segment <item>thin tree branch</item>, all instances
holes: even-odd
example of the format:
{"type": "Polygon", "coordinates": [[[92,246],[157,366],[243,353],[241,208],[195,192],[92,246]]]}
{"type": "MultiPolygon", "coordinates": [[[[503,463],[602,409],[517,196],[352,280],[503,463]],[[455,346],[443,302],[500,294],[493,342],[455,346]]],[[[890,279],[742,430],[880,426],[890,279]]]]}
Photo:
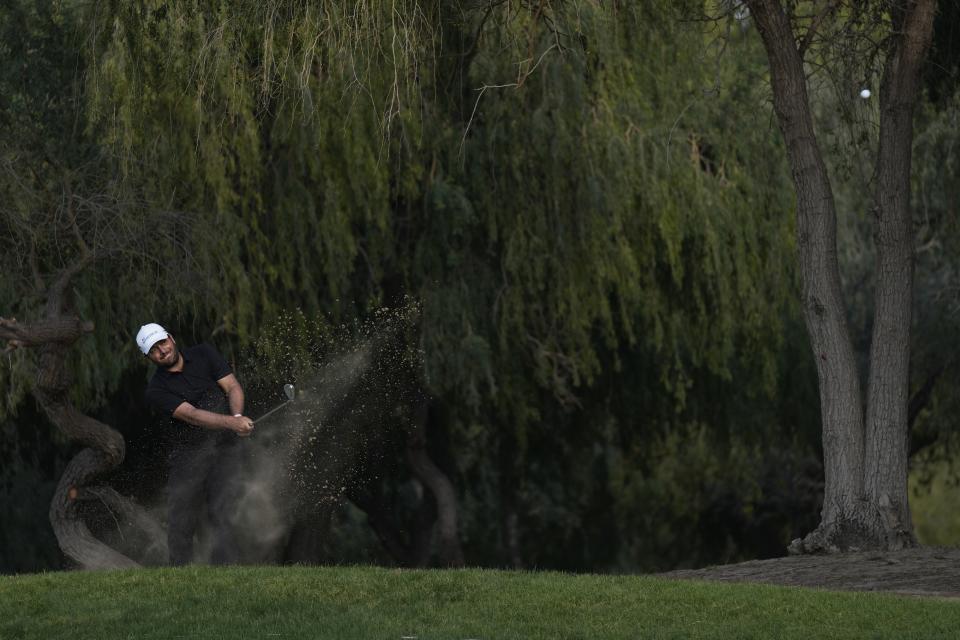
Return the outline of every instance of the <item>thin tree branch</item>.
{"type": "Polygon", "coordinates": [[[81,255],[85,256],[91,253],[89,247],[83,237],[78,226],[73,193],[70,187],[69,180],[64,178],[64,188],[66,195],[66,206],[68,218],[75,237],[80,248],[81,255]]]}
{"type": "Polygon", "coordinates": [[[813,19],[807,31],[798,47],[798,53],[802,59],[821,25],[825,19],[835,12],[839,4],[839,0],[833,0],[817,15],[813,19]]]}
{"type": "Polygon", "coordinates": [[[38,266],[36,251],[36,243],[31,240],[28,259],[33,279],[33,284],[38,294],[42,294],[45,289],[45,285],[38,266]]]}
{"type": "Polygon", "coordinates": [[[94,261],[95,255],[93,252],[87,252],[71,265],[62,271],[49,289],[47,297],[47,302],[45,311],[48,318],[54,318],[60,315],[63,310],[64,294],[72,279],[94,261]]]}

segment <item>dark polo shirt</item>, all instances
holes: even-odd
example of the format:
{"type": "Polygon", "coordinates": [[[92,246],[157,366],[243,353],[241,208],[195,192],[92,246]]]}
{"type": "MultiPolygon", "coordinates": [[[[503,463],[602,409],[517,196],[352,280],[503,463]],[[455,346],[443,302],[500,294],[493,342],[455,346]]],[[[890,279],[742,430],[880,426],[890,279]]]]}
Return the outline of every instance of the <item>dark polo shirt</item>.
{"type": "MultiPolygon", "coordinates": [[[[146,403],[172,419],[173,412],[182,402],[187,402],[195,407],[209,411],[226,414],[229,409],[226,396],[216,381],[232,373],[232,369],[218,352],[208,344],[203,343],[181,350],[184,361],[183,370],[173,373],[159,367],[149,382],[145,393],[146,403]]],[[[186,431],[182,431],[173,438],[173,443],[187,445],[194,442],[208,430],[174,419],[174,427],[187,427],[186,431]]]]}
{"type": "Polygon", "coordinates": [[[146,391],[147,403],[171,417],[176,408],[185,401],[198,408],[213,410],[207,407],[211,400],[223,400],[224,394],[217,381],[232,373],[232,369],[218,352],[211,346],[205,343],[181,350],[185,365],[181,371],[172,373],[159,367],[151,380],[146,391]]]}

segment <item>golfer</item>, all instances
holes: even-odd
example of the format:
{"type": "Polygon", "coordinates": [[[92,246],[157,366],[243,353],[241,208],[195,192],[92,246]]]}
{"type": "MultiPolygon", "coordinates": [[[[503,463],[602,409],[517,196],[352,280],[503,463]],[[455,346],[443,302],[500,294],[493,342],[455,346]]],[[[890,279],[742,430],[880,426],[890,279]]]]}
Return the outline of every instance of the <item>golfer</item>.
{"type": "Polygon", "coordinates": [[[171,451],[169,458],[168,499],[168,543],[171,565],[182,565],[193,561],[193,540],[204,505],[212,528],[213,540],[211,564],[230,564],[239,561],[238,547],[230,521],[236,506],[241,468],[241,451],[239,437],[250,436],[254,427],[253,420],[243,415],[244,394],[241,386],[223,357],[211,345],[201,344],[181,350],[173,337],[160,325],[151,323],[141,327],[136,337],[138,347],[158,368],[149,383],[145,395],[147,403],[172,418],[171,451]]]}

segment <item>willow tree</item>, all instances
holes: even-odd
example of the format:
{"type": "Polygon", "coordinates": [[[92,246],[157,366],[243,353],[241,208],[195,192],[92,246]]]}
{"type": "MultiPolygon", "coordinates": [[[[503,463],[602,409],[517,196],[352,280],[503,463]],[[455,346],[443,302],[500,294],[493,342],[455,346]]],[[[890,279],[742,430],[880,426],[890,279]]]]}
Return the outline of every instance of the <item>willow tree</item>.
{"type": "MultiPolygon", "coordinates": [[[[826,482],[821,525],[793,546],[791,550],[813,552],[871,548],[896,549],[915,544],[907,496],[908,412],[911,306],[914,252],[910,194],[913,113],[919,96],[922,64],[931,41],[936,0],[897,0],[866,2],[782,2],[778,0],[746,0],[751,20],[756,24],[768,55],[774,107],[786,145],[797,197],[797,226],[803,310],[819,377],[826,482]],[[837,257],[837,213],[830,179],[814,125],[808,81],[812,66],[849,64],[864,57],[868,60],[860,70],[868,79],[875,69],[869,61],[880,58],[879,125],[873,177],[873,215],[877,253],[875,305],[867,391],[864,395],[848,326],[837,257]]],[[[853,100],[862,87],[849,83],[843,86],[853,100]]]]}
{"type": "MultiPolygon", "coordinates": [[[[431,73],[428,63],[439,9],[411,0],[400,5],[376,2],[350,6],[339,2],[302,3],[214,2],[198,7],[189,2],[98,7],[88,23],[113,25],[92,40],[97,63],[91,74],[92,127],[119,158],[136,160],[121,166],[125,179],[144,188],[158,201],[172,199],[179,208],[197,212],[194,223],[212,239],[196,257],[224,305],[217,311],[220,328],[238,344],[249,344],[276,319],[295,307],[337,323],[356,319],[385,304],[399,305],[409,292],[400,255],[417,233],[398,203],[415,201],[423,173],[421,95],[416,76],[431,73]]],[[[453,486],[428,457],[423,426],[414,420],[406,433],[405,451],[410,472],[436,500],[440,563],[462,565],[453,486]]]]}
{"type": "MultiPolygon", "coordinates": [[[[514,561],[536,552],[533,534],[521,534],[549,481],[573,497],[591,486],[590,470],[608,464],[613,481],[599,490],[625,496],[643,478],[642,444],[692,418],[682,412],[688,394],[699,393],[698,376],[729,379],[737,361],[758,373],[755,380],[773,377],[770,354],[777,346],[784,285],[793,275],[778,259],[791,243],[784,229],[776,163],[763,164],[771,173],[754,180],[746,163],[769,152],[764,132],[748,125],[730,130],[728,112],[743,112],[736,100],[751,98],[750,74],[736,74],[730,66],[704,65],[704,40],[677,20],[688,7],[678,3],[557,3],[529,13],[498,5],[461,27],[470,56],[446,78],[464,88],[448,108],[456,117],[441,131],[449,142],[426,193],[429,221],[426,243],[448,247],[446,254],[422,251],[416,264],[424,283],[424,314],[433,320],[425,339],[428,372],[434,385],[462,409],[456,415],[456,442],[483,441],[485,469],[496,469],[496,502],[483,511],[503,520],[498,532],[514,561]],[[621,393],[650,400],[640,411],[607,412],[604,402],[589,402],[592,393],[608,398],[621,393]],[[598,462],[582,442],[602,442],[609,427],[628,451],[598,462]],[[629,387],[637,378],[624,373],[636,366],[648,367],[647,390],[629,387]],[[717,80],[732,90],[721,100],[714,88],[717,80]],[[542,449],[560,454],[540,458],[542,449]]],[[[464,469],[465,477],[483,477],[483,470],[464,469]]]]}
{"type": "MultiPolygon", "coordinates": [[[[192,222],[214,239],[195,258],[223,306],[213,311],[216,324],[238,343],[250,342],[271,318],[294,306],[342,321],[411,295],[423,306],[419,335],[409,345],[423,350],[422,380],[436,409],[417,413],[451,435],[462,486],[424,463],[423,423],[409,430],[410,470],[436,496],[444,562],[459,562],[458,504],[477,465],[493,469],[501,501],[505,540],[515,538],[510,525],[524,510],[521,494],[531,437],[547,437],[580,406],[581,396],[638,351],[650,357],[654,382],[673,411],[693,385],[692,371],[701,368],[728,379],[733,361],[750,361],[768,380],[783,306],[782,283],[792,276],[778,259],[786,245],[775,174],[754,181],[741,159],[765,155],[768,142],[759,130],[727,137],[706,96],[714,70],[700,64],[700,37],[672,21],[695,2],[605,3],[589,0],[556,3],[450,2],[324,2],[180,2],[98,5],[89,20],[96,63],[89,74],[91,129],[121,162],[121,175],[155,200],[197,213],[192,222]]],[[[624,431],[641,432],[650,426],[634,415],[621,415],[624,431]]],[[[567,463],[576,467],[583,452],[570,451],[567,463]]]]}
{"type": "MultiPolygon", "coordinates": [[[[531,435],[543,436],[576,409],[585,390],[629,352],[651,354],[656,381],[673,403],[682,403],[697,366],[724,377],[740,351],[769,371],[765,350],[776,341],[782,244],[775,192],[752,181],[737,157],[756,155],[766,144],[754,135],[723,138],[701,90],[708,81],[696,56],[700,43],[658,16],[659,4],[444,2],[396,3],[105,3],[45,21],[40,29],[52,42],[86,43],[86,62],[58,61],[48,87],[12,83],[7,95],[22,96],[31,107],[10,112],[37,115],[60,129],[10,127],[7,193],[11,270],[28,275],[10,284],[10,299],[21,301],[6,335],[29,347],[27,320],[39,316],[40,300],[61,317],[71,298],[97,330],[66,351],[66,334],[57,339],[58,359],[83,352],[73,366],[80,383],[56,376],[58,408],[70,394],[96,402],[128,362],[110,352],[160,292],[170,300],[189,300],[205,325],[219,328],[239,343],[250,342],[270,319],[291,305],[345,319],[408,293],[423,302],[421,334],[411,345],[424,347],[423,381],[450,417],[447,424],[460,448],[474,430],[502,457],[484,451],[484,464],[497,465],[507,521],[524,509],[516,498],[531,435]],[[76,67],[86,73],[78,101],[47,115],[42,97],[75,80],[76,67]],[[82,24],[85,38],[65,39],[56,25],[82,24]],[[190,216],[139,216],[165,209],[191,212],[190,216]],[[174,268],[167,278],[154,277],[153,263],[174,268]],[[51,139],[63,142],[63,149],[43,157],[51,139]]],[[[416,425],[408,444],[412,472],[436,494],[445,556],[459,562],[456,492],[451,481],[424,463],[423,424],[416,425]]],[[[58,496],[67,500],[95,476],[69,474],[58,496]]],[[[123,452],[113,432],[109,452],[82,455],[116,464],[123,452]]],[[[641,431],[647,426],[624,414],[624,430],[641,431]]],[[[33,33],[11,23],[12,36],[33,33]]]]}
{"type": "Polygon", "coordinates": [[[163,265],[183,247],[174,237],[186,228],[182,216],[150,206],[136,190],[114,179],[110,160],[78,124],[84,121],[82,34],[76,32],[77,17],[69,8],[13,3],[0,12],[4,51],[0,84],[4,98],[0,112],[0,221],[3,306],[0,310],[0,337],[6,345],[7,362],[0,377],[8,391],[0,401],[0,415],[13,414],[29,392],[62,439],[80,447],[60,477],[48,515],[60,546],[71,563],[86,568],[130,566],[136,562],[94,538],[83,519],[80,505],[92,500],[156,532],[157,525],[133,504],[103,482],[103,476],[120,465],[126,452],[121,432],[87,414],[115,387],[124,366],[116,356],[117,345],[127,343],[139,309],[155,306],[142,298],[145,291],[169,292],[158,274],[170,274],[163,265]]]}

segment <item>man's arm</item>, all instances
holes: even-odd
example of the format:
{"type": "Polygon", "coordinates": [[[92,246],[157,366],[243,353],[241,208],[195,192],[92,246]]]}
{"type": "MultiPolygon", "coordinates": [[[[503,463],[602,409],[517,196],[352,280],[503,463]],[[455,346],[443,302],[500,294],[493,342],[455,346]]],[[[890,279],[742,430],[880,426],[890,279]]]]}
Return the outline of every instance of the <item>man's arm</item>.
{"type": "Polygon", "coordinates": [[[234,416],[243,414],[244,402],[244,392],[235,375],[231,373],[217,380],[218,384],[227,396],[231,412],[234,416]]]}
{"type": "Polygon", "coordinates": [[[183,402],[173,411],[173,417],[192,425],[214,430],[223,429],[231,430],[242,437],[251,435],[253,428],[253,422],[250,418],[243,416],[236,417],[212,412],[197,408],[187,402],[183,402]]]}

